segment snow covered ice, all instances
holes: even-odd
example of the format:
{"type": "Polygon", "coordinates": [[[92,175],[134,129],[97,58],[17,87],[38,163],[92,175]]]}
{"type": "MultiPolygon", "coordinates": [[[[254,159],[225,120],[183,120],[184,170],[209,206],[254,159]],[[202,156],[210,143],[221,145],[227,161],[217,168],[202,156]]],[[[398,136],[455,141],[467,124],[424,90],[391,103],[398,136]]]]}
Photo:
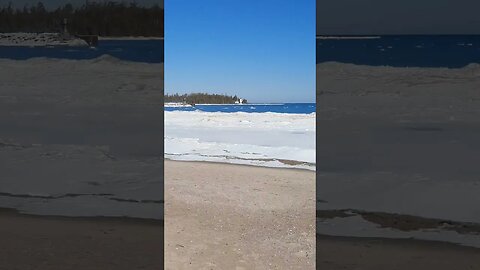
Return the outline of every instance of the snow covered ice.
{"type": "Polygon", "coordinates": [[[230,163],[254,165],[272,167],[299,168],[315,170],[315,114],[252,113],[237,112],[233,113],[190,111],[166,111],[165,116],[165,156],[170,159],[177,160],[227,162],[230,163]]]}

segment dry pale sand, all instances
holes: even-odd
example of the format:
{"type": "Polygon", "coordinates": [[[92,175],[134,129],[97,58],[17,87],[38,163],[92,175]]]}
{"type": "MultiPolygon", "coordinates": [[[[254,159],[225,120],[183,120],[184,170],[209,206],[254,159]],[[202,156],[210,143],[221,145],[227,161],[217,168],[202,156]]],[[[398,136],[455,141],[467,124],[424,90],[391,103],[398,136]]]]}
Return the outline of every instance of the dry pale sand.
{"type": "Polygon", "coordinates": [[[29,270],[38,269],[61,270],[79,269],[100,270],[113,269],[117,270],[152,269],[162,269],[163,261],[162,247],[163,243],[163,221],[122,218],[77,218],[34,216],[20,214],[13,210],[0,209],[0,269],[17,270],[29,270]]]}
{"type": "Polygon", "coordinates": [[[315,269],[315,173],[310,171],[287,169],[280,169],[202,162],[188,162],[166,161],[165,166],[165,269],[315,269]]]}

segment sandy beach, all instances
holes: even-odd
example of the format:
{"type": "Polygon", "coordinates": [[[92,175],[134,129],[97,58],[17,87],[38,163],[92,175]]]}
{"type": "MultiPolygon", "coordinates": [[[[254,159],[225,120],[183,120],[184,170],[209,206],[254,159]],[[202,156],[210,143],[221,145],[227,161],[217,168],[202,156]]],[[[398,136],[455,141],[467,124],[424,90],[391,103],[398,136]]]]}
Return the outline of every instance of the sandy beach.
{"type": "MultiPolygon", "coordinates": [[[[318,143],[317,148],[317,233],[330,236],[324,244],[343,247],[338,251],[347,257],[358,249],[365,253],[365,258],[379,258],[377,267],[363,258],[352,262],[351,269],[381,269],[381,265],[390,269],[409,262],[418,269],[448,269],[448,260],[424,261],[410,257],[415,255],[410,249],[427,258],[436,254],[459,264],[455,269],[473,269],[467,265],[478,265],[478,251],[469,248],[466,252],[470,257],[461,254],[465,249],[459,245],[480,248],[479,194],[480,190],[479,171],[476,160],[480,153],[479,134],[480,120],[479,65],[473,64],[459,69],[435,68],[410,68],[376,67],[337,63],[317,64],[318,143]],[[460,246],[437,244],[413,240],[389,241],[387,238],[429,240],[453,243],[460,246]],[[365,238],[371,237],[385,239],[367,248],[365,238]],[[387,254],[389,250],[408,255],[396,258],[387,254]],[[386,258],[392,258],[390,265],[386,258]]],[[[319,253],[320,261],[328,261],[329,252],[319,253]]],[[[340,256],[331,262],[341,266],[340,256]]]]}
{"type": "Polygon", "coordinates": [[[163,65],[127,62],[108,56],[90,60],[77,60],[38,58],[26,60],[0,60],[0,207],[12,210],[0,210],[0,251],[2,255],[0,269],[160,269],[163,262],[163,140],[163,131],[161,101],[163,86],[163,65]]]}
{"type": "Polygon", "coordinates": [[[314,186],[315,172],[304,170],[271,168],[217,163],[174,161],[166,160],[165,168],[165,269],[315,269],[315,209],[314,186]]]}

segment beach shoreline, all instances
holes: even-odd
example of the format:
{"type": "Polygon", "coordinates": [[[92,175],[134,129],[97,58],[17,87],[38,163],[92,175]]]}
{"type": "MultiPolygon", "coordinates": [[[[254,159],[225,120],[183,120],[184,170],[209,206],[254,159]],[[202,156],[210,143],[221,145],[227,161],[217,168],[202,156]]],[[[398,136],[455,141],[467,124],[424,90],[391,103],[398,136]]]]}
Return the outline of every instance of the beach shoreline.
{"type": "Polygon", "coordinates": [[[214,164],[221,165],[223,164],[227,165],[231,165],[249,168],[253,167],[256,168],[261,168],[280,169],[289,170],[300,171],[315,172],[307,168],[289,167],[272,167],[259,165],[245,164],[235,163],[231,163],[223,161],[218,161],[198,160],[180,160],[168,158],[163,159],[166,161],[176,162],[189,163],[202,163],[211,164],[216,165],[214,164]]]}
{"type": "Polygon", "coordinates": [[[74,216],[125,216],[160,219],[163,215],[163,178],[163,131],[161,106],[163,83],[163,64],[153,64],[122,61],[106,55],[92,60],[77,60],[41,58],[26,60],[16,60],[0,59],[0,169],[2,173],[2,182],[0,186],[0,206],[14,208],[28,214],[74,216]],[[68,69],[76,72],[64,73],[68,69]]]}
{"type": "Polygon", "coordinates": [[[362,237],[409,238],[442,241],[476,247],[480,247],[478,207],[479,203],[478,167],[475,161],[479,153],[480,146],[478,142],[480,106],[478,64],[471,64],[463,68],[435,68],[372,66],[328,62],[317,64],[317,85],[318,123],[320,127],[317,163],[322,165],[317,171],[317,209],[325,216],[318,219],[317,231],[322,234],[342,236],[362,237]]]}
{"type": "MultiPolygon", "coordinates": [[[[0,253],[0,269],[50,269],[54,270],[79,269],[101,270],[106,269],[161,269],[163,264],[164,227],[163,222],[163,127],[162,123],[163,63],[152,63],[125,61],[108,55],[83,60],[52,58],[48,56],[24,60],[0,59],[0,169],[1,173],[0,194],[0,253]]],[[[66,49],[54,47],[47,50],[53,52],[66,49]]],[[[7,53],[16,49],[3,47],[7,53]]],[[[20,48],[19,52],[31,50],[20,48]]]]}

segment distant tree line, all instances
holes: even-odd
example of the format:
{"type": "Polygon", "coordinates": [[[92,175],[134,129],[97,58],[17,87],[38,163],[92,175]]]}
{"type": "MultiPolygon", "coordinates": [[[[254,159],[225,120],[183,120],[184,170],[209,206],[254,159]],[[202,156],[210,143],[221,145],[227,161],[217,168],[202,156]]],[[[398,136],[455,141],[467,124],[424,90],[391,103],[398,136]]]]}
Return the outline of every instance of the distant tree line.
{"type": "Polygon", "coordinates": [[[133,2],[129,3],[123,2],[112,2],[89,3],[75,9],[70,3],[51,11],[47,10],[42,2],[30,6],[26,5],[21,9],[15,9],[11,3],[6,6],[0,8],[0,32],[6,33],[13,32],[57,32],[61,31],[63,22],[65,18],[68,20],[67,28],[71,34],[87,34],[105,36],[139,36],[160,37],[164,37],[164,10],[157,5],[150,7],[142,7],[133,2]]]}
{"type": "MultiPolygon", "coordinates": [[[[190,104],[233,104],[236,102],[240,101],[240,98],[235,95],[233,96],[218,94],[198,93],[186,94],[180,95],[176,93],[171,95],[167,94],[164,96],[165,102],[185,103],[190,104]]],[[[242,99],[243,103],[247,103],[247,99],[242,99]]]]}

